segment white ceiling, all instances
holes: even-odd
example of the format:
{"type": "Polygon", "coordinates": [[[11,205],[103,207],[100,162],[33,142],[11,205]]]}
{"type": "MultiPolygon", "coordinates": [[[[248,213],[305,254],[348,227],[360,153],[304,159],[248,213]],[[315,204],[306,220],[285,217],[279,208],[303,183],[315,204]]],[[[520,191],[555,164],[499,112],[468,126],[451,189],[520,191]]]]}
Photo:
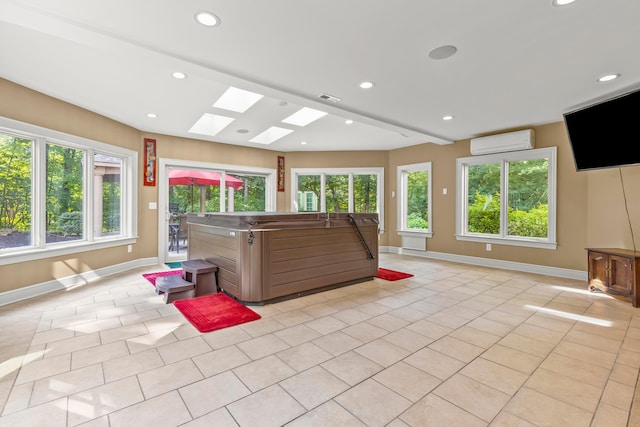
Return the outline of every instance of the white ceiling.
{"type": "Polygon", "coordinates": [[[510,129],[561,121],[563,112],[640,86],[640,0],[579,0],[565,7],[553,7],[550,0],[413,0],[392,2],[387,0],[101,0],[0,0],[0,77],[69,102],[145,131],[281,151],[386,150],[429,142],[440,144],[510,129]],[[211,106],[230,85],[266,95],[245,113],[230,113],[211,106]],[[188,129],[205,113],[223,114],[237,119],[214,138],[188,133],[188,129]],[[279,122],[304,105],[330,114],[303,128],[279,122]],[[273,125],[293,129],[291,134],[269,145],[255,144],[248,140],[273,125]],[[195,23],[194,14],[203,9],[214,13],[222,20],[219,26],[208,28],[195,23]],[[431,60],[427,53],[441,45],[454,45],[458,53],[447,59],[431,60]],[[622,77],[610,83],[597,83],[596,78],[607,73],[620,73],[622,77]],[[341,98],[337,104],[317,98],[323,92],[341,98]],[[376,84],[371,90],[359,89],[359,83],[368,79],[376,84]],[[187,73],[188,79],[176,80],[170,75],[175,71],[187,73]],[[440,120],[447,113],[456,116],[452,121],[440,120]],[[158,115],[154,120],[145,116],[149,111],[158,115]],[[353,125],[345,125],[345,119],[354,119],[353,125]]]}

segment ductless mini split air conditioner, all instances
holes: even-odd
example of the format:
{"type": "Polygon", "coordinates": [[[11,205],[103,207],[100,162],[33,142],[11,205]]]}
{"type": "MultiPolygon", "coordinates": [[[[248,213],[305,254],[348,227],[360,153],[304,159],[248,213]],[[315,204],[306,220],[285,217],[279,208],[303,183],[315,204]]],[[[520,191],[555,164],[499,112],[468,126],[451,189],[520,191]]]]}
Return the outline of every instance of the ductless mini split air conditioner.
{"type": "Polygon", "coordinates": [[[505,133],[476,138],[471,139],[470,150],[473,155],[480,155],[497,153],[524,150],[534,148],[534,132],[531,128],[527,130],[505,133]]]}

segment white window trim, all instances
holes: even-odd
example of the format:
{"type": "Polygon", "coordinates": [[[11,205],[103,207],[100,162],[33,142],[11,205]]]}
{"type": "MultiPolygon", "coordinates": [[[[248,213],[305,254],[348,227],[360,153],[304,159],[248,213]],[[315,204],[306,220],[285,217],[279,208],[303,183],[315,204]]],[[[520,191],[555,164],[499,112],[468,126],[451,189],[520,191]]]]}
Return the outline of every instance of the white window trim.
{"type": "MultiPolygon", "coordinates": [[[[538,248],[555,250],[557,246],[556,235],[556,226],[557,218],[556,209],[557,205],[556,194],[557,170],[557,147],[551,147],[462,158],[457,159],[456,167],[457,187],[456,212],[456,240],[508,245],[514,246],[538,248]],[[496,236],[470,233],[466,232],[467,216],[467,189],[466,175],[463,174],[465,166],[492,163],[499,163],[541,159],[548,158],[548,222],[547,227],[548,235],[546,239],[534,238],[526,238],[506,235],[496,236]]],[[[501,194],[507,194],[504,190],[506,183],[503,176],[501,183],[501,194]]],[[[501,215],[501,221],[506,221],[505,214],[501,215]]],[[[506,212],[506,207],[501,203],[504,212],[506,212]]]]}
{"type": "Polygon", "coordinates": [[[397,166],[397,192],[398,196],[397,211],[397,234],[401,236],[410,237],[421,237],[430,238],[433,236],[432,203],[432,162],[421,163],[397,166]],[[407,228],[406,223],[407,201],[407,183],[405,177],[407,173],[418,171],[426,171],[428,174],[428,199],[429,203],[428,218],[428,230],[416,230],[407,228]]]}
{"type": "Polygon", "coordinates": [[[311,175],[319,175],[321,178],[321,194],[319,212],[326,212],[326,201],[325,194],[326,188],[325,175],[349,175],[349,195],[348,208],[349,212],[353,212],[354,207],[353,194],[353,179],[354,175],[377,175],[377,191],[376,191],[379,226],[379,233],[384,233],[384,168],[380,167],[372,167],[370,168],[324,168],[320,169],[312,168],[291,168],[291,212],[298,212],[297,198],[298,188],[298,176],[311,175]]]}
{"type": "MultiPolygon", "coordinates": [[[[39,246],[18,247],[4,250],[0,255],[0,265],[5,265],[119,246],[134,244],[137,239],[137,188],[138,152],[81,137],[6,118],[0,116],[0,130],[8,133],[17,134],[36,141],[32,156],[32,171],[36,171],[35,176],[45,176],[46,166],[44,159],[46,142],[48,143],[80,149],[85,151],[84,183],[85,193],[83,197],[84,234],[85,238],[81,241],[72,241],[63,243],[47,244],[37,241],[44,225],[40,219],[43,215],[34,212],[32,223],[32,231],[36,237],[34,244],[39,246]],[[93,193],[93,176],[88,171],[92,170],[93,158],[96,152],[103,154],[109,154],[122,158],[121,179],[122,208],[127,211],[121,212],[121,234],[117,236],[95,238],[91,225],[93,207],[88,195],[93,193]]],[[[46,206],[46,196],[42,181],[32,180],[32,206],[46,206]]]]}
{"type": "MultiPolygon", "coordinates": [[[[265,176],[265,212],[274,212],[276,208],[276,178],[277,172],[275,168],[262,168],[224,164],[165,158],[160,158],[158,162],[158,256],[159,260],[166,260],[167,246],[165,238],[169,216],[168,206],[169,198],[168,172],[169,168],[189,168],[196,169],[213,170],[227,174],[231,174],[238,173],[265,176]]],[[[221,198],[221,212],[225,211],[224,202],[225,198],[221,198]]]]}

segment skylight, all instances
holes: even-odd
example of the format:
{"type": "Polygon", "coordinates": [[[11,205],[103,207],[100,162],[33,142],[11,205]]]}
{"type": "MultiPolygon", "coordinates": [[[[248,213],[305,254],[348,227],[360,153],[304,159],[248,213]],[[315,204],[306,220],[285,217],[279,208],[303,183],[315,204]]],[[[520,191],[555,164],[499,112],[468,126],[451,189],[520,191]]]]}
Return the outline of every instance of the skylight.
{"type": "Polygon", "coordinates": [[[289,129],[273,126],[268,129],[260,134],[251,139],[250,142],[258,143],[263,144],[270,144],[294,131],[289,129]]]}
{"type": "Polygon", "coordinates": [[[291,124],[299,126],[305,126],[314,121],[328,114],[322,111],[321,111],[305,107],[281,121],[284,123],[291,124]]]}
{"type": "Polygon", "coordinates": [[[236,112],[243,113],[263,97],[263,95],[233,87],[229,87],[225,92],[213,105],[215,107],[224,109],[236,112]]]}
{"type": "Polygon", "coordinates": [[[236,119],[228,117],[206,113],[190,128],[189,132],[191,133],[204,134],[202,135],[214,136],[224,129],[228,125],[236,119]]]}

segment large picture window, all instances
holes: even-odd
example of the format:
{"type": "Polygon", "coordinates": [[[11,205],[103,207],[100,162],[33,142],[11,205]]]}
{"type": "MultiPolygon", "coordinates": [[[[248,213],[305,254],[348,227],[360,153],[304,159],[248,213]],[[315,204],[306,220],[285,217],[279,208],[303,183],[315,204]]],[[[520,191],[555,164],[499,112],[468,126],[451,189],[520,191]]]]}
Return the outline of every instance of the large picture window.
{"type": "Polygon", "coordinates": [[[383,203],[382,196],[384,172],[382,168],[351,168],[345,169],[337,168],[321,170],[313,169],[292,169],[292,210],[296,212],[343,212],[366,213],[378,213],[382,230],[383,218],[383,203]]]}
{"type": "Polygon", "coordinates": [[[0,208],[0,264],[16,262],[136,242],[136,199],[134,182],[137,165],[137,152],[7,119],[0,118],[0,192],[2,196],[0,208]]]}
{"type": "Polygon", "coordinates": [[[456,222],[458,239],[479,241],[489,243],[494,242],[512,245],[555,248],[556,242],[555,224],[556,148],[549,148],[512,152],[457,159],[458,193],[458,201],[456,222]]]}
{"type": "Polygon", "coordinates": [[[33,166],[32,155],[34,139],[0,130],[0,252],[31,245],[32,223],[32,194],[31,177],[33,166]]]}
{"type": "Polygon", "coordinates": [[[418,236],[431,237],[432,233],[431,206],[430,207],[431,193],[431,162],[425,162],[425,163],[397,166],[399,193],[398,214],[398,234],[406,236],[418,236]]]}

